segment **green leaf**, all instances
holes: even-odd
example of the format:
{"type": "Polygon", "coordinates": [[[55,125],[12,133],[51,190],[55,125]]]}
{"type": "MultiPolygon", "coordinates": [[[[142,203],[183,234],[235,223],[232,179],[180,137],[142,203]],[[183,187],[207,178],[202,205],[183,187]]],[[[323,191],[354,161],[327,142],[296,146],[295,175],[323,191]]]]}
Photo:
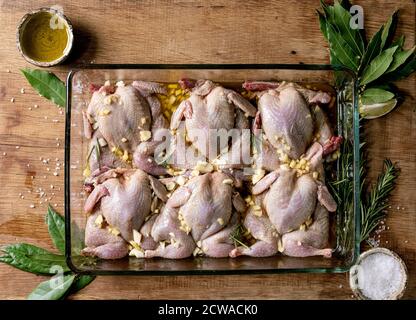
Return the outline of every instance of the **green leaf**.
{"type": "Polygon", "coordinates": [[[330,45],[330,48],[334,55],[341,64],[353,70],[353,71],[357,71],[358,65],[358,57],[354,53],[350,46],[344,41],[342,34],[337,33],[333,26],[327,23],[328,36],[330,45]]]}
{"type": "Polygon", "coordinates": [[[46,221],[48,228],[49,233],[52,240],[56,248],[63,254],[65,254],[65,222],[63,217],[59,214],[49,205],[46,217],[46,221]]]}
{"type": "Polygon", "coordinates": [[[361,71],[365,69],[370,61],[372,61],[375,57],[379,55],[381,51],[381,42],[382,42],[381,38],[383,30],[382,26],[371,39],[363,56],[360,66],[359,71],[361,71]]]}
{"type": "Polygon", "coordinates": [[[392,99],[385,102],[378,103],[367,105],[361,105],[359,111],[362,118],[367,120],[374,119],[381,117],[388,114],[389,113],[397,106],[397,99],[392,99]]]}
{"type": "Polygon", "coordinates": [[[341,5],[341,6],[347,10],[351,10],[350,9],[352,5],[349,0],[341,0],[339,1],[341,5]]]}
{"type": "Polygon", "coordinates": [[[402,48],[404,46],[405,40],[405,36],[403,35],[401,36],[395,40],[392,44],[392,46],[399,46],[397,47],[402,48]]]}
{"type": "Polygon", "coordinates": [[[37,274],[44,274],[49,275],[54,273],[51,268],[55,266],[61,267],[63,272],[67,272],[70,271],[66,263],[64,256],[51,253],[44,249],[29,244],[21,243],[7,246],[2,251],[6,254],[0,257],[0,262],[8,264],[21,270],[37,274]]]}
{"type": "Polygon", "coordinates": [[[57,76],[52,73],[46,71],[34,69],[29,69],[21,69],[21,71],[28,81],[33,88],[42,96],[50,100],[54,103],[61,107],[64,107],[66,102],[66,91],[65,84],[57,76]]]}
{"type": "Polygon", "coordinates": [[[91,283],[95,278],[95,276],[89,275],[78,275],[72,285],[70,290],[70,294],[72,294],[77,292],[81,290],[91,283]]]}
{"type": "Polygon", "coordinates": [[[330,6],[326,4],[323,0],[320,1],[321,5],[321,6],[324,12],[325,18],[326,16],[327,21],[332,21],[334,17],[334,10],[333,6],[330,6]]]}
{"type": "Polygon", "coordinates": [[[382,89],[376,88],[367,88],[361,95],[361,101],[363,105],[370,105],[372,104],[385,102],[393,98],[394,98],[394,94],[388,91],[382,89]]]}
{"type": "Polygon", "coordinates": [[[360,33],[358,29],[352,29],[350,26],[350,21],[352,17],[350,13],[345,9],[341,5],[338,1],[335,1],[334,8],[334,19],[333,23],[335,23],[338,28],[344,39],[349,45],[353,51],[355,55],[361,57],[364,52],[364,43],[360,33]]]}
{"type": "Polygon", "coordinates": [[[393,38],[397,27],[398,19],[398,11],[395,11],[385,24],[383,29],[382,38],[381,49],[383,49],[387,47],[391,44],[393,38]]]}
{"type": "Polygon", "coordinates": [[[327,22],[324,15],[320,12],[317,10],[318,17],[320,25],[320,29],[326,41],[327,40],[328,42],[327,22]]]}
{"type": "Polygon", "coordinates": [[[399,67],[399,68],[392,72],[390,72],[384,75],[379,81],[389,82],[399,80],[407,77],[415,71],[416,71],[416,56],[413,56],[411,59],[402,66],[399,67]]]}
{"type": "Polygon", "coordinates": [[[394,55],[393,57],[393,61],[389,68],[387,69],[386,73],[391,72],[395,70],[406,62],[408,59],[414,52],[416,48],[416,46],[414,46],[414,47],[408,50],[397,51],[394,55]]]}
{"type": "Polygon", "coordinates": [[[65,276],[61,274],[53,277],[49,280],[40,283],[38,287],[28,296],[27,300],[58,300],[64,296],[73,283],[76,276],[72,274],[70,275],[65,275],[65,276]]]}
{"type": "Polygon", "coordinates": [[[391,48],[387,49],[382,52],[375,58],[371,62],[364,70],[360,81],[360,85],[365,85],[377,79],[382,76],[389,67],[393,60],[393,56],[398,47],[396,46],[391,48]]]}

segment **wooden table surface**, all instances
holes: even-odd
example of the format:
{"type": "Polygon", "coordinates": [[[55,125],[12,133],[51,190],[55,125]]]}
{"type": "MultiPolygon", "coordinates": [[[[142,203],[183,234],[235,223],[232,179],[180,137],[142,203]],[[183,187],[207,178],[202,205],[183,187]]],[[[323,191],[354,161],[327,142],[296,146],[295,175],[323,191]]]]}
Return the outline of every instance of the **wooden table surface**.
{"type": "MultiPolygon", "coordinates": [[[[327,47],[320,33],[315,10],[319,5],[319,0],[299,1],[194,1],[188,0],[166,1],[112,1],[75,0],[59,2],[72,22],[76,32],[76,51],[68,63],[54,69],[63,79],[72,63],[328,63],[327,47]]],[[[29,10],[49,5],[51,1],[14,1],[0,0],[0,238],[0,245],[18,242],[28,242],[53,250],[44,221],[46,203],[41,203],[39,192],[44,192],[58,211],[63,212],[63,170],[58,170],[59,176],[52,175],[58,162],[62,164],[64,155],[64,116],[60,109],[37,95],[29,86],[19,71],[23,67],[31,67],[20,57],[15,44],[15,33],[18,20],[29,10]],[[41,158],[50,159],[48,164],[42,163],[41,158]]],[[[352,299],[346,274],[287,274],[282,275],[134,277],[102,276],[72,298],[79,299],[144,299],[148,298],[173,299],[188,298],[247,299],[252,298],[275,299],[352,299]]],[[[399,84],[406,96],[405,103],[388,116],[367,123],[371,178],[381,169],[383,158],[388,157],[398,162],[402,170],[398,186],[391,198],[391,207],[386,224],[388,229],[381,234],[381,245],[397,252],[406,262],[410,276],[405,298],[416,298],[416,115],[415,111],[416,79],[415,75],[399,84]]],[[[415,44],[415,20],[416,6],[413,0],[355,1],[364,7],[366,31],[373,33],[395,9],[401,9],[398,33],[405,34],[408,47],[415,44]]],[[[23,299],[43,278],[0,264],[0,299],[23,299]]]]}

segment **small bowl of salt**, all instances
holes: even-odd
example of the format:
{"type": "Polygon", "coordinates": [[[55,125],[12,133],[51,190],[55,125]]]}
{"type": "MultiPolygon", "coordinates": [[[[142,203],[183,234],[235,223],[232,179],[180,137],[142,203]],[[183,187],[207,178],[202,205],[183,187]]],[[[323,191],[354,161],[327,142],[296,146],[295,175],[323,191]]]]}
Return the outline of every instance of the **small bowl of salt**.
{"type": "Polygon", "coordinates": [[[356,297],[363,300],[396,300],[401,298],[406,288],[407,280],[407,269],[405,264],[401,258],[395,253],[385,248],[373,248],[361,254],[356,264],[350,270],[350,286],[356,297]]]}

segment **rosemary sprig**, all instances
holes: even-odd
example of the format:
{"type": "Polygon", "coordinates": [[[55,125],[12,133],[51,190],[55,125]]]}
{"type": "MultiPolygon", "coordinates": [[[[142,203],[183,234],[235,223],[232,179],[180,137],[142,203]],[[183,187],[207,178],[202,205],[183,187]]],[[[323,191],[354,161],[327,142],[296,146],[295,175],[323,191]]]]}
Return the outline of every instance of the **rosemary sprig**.
{"type": "Polygon", "coordinates": [[[377,227],[379,223],[386,215],[386,209],[388,206],[388,197],[394,188],[396,180],[399,175],[399,170],[388,158],[384,162],[384,170],[379,176],[376,184],[372,190],[367,195],[366,199],[361,198],[361,242],[367,239],[371,233],[377,227]]]}
{"type": "Polygon", "coordinates": [[[248,249],[249,247],[244,242],[244,237],[245,229],[242,224],[238,224],[230,235],[230,239],[234,242],[234,244],[236,247],[240,245],[248,249]]]}
{"type": "MultiPolygon", "coordinates": [[[[359,170],[361,184],[359,193],[360,197],[361,225],[361,242],[367,240],[369,236],[375,229],[379,223],[387,214],[386,210],[388,203],[387,199],[393,190],[400,171],[388,158],[384,162],[384,170],[378,177],[376,185],[369,191],[366,185],[366,153],[364,149],[364,144],[360,144],[360,151],[361,156],[359,170]]],[[[338,229],[343,231],[338,234],[338,245],[341,250],[348,250],[352,245],[350,237],[348,237],[353,226],[352,219],[354,189],[353,186],[354,182],[352,178],[353,170],[353,151],[351,142],[346,140],[341,147],[341,154],[338,164],[339,165],[338,176],[334,181],[330,181],[328,185],[338,205],[337,220],[338,229]]]]}

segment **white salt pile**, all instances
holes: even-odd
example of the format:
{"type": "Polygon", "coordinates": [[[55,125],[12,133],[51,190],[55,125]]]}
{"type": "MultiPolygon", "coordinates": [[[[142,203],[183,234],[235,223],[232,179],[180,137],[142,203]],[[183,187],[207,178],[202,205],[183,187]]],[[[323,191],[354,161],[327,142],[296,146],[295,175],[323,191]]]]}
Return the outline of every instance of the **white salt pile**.
{"type": "Polygon", "coordinates": [[[352,277],[354,277],[355,289],[358,289],[362,295],[368,299],[375,300],[385,300],[397,298],[405,288],[407,276],[405,267],[400,258],[390,252],[388,249],[369,250],[375,252],[366,252],[369,254],[364,254],[355,268],[352,277]]]}

